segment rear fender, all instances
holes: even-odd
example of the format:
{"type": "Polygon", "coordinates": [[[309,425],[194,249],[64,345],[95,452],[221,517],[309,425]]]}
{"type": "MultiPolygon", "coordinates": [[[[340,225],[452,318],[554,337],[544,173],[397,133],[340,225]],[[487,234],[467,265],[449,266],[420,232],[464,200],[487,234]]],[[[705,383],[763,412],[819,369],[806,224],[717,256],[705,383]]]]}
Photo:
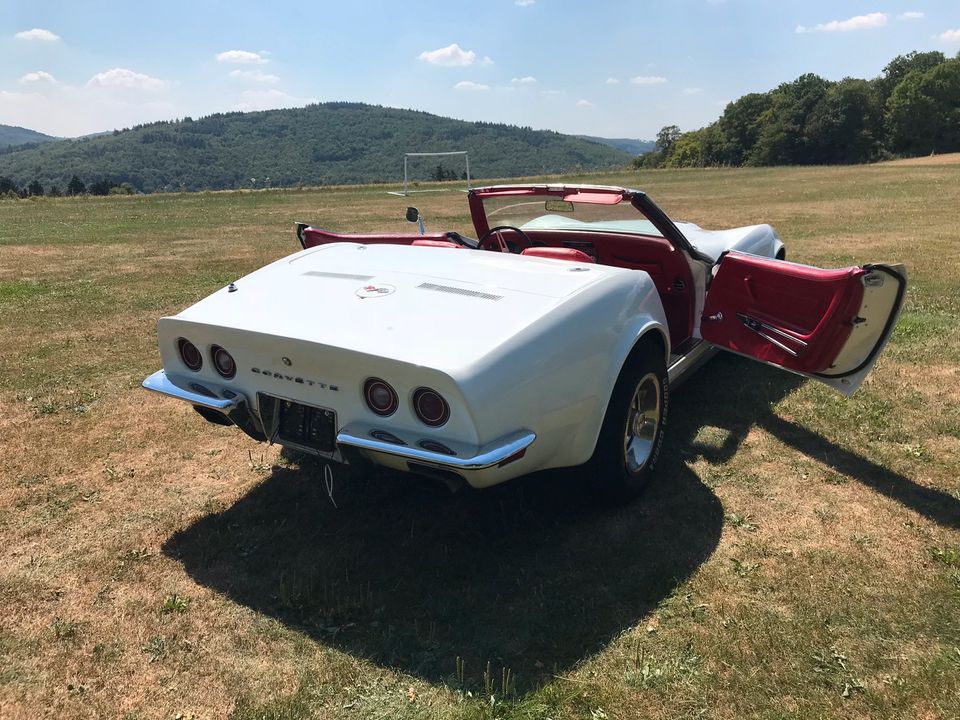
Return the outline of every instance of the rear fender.
{"type": "Polygon", "coordinates": [[[625,334],[615,354],[607,373],[604,399],[601,405],[595,425],[594,441],[598,436],[615,385],[622,371],[628,360],[641,343],[652,336],[663,350],[665,363],[669,364],[669,358],[670,350],[669,337],[665,321],[652,316],[648,316],[641,319],[629,334],[625,334]]]}

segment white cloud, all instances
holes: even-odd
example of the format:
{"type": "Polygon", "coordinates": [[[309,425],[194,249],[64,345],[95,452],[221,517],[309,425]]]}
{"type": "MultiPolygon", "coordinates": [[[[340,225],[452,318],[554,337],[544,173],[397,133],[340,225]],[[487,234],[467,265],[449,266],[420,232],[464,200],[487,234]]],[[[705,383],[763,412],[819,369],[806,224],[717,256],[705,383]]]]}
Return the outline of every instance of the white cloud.
{"type": "Polygon", "coordinates": [[[273,84],[280,81],[279,76],[254,70],[232,70],[229,74],[230,77],[237,79],[261,83],[273,84]]]}
{"type": "Polygon", "coordinates": [[[535,4],[536,0],[515,0],[515,5],[522,7],[527,7],[531,6],[535,4]]]}
{"type": "Polygon", "coordinates": [[[581,99],[576,102],[576,107],[583,108],[588,108],[593,106],[593,103],[585,99],[581,99]]]}
{"type": "Polygon", "coordinates": [[[455,90],[472,91],[487,91],[491,88],[487,85],[465,80],[457,83],[454,87],[455,90]]]}
{"type": "Polygon", "coordinates": [[[488,56],[484,56],[484,57],[481,62],[482,67],[483,66],[490,66],[494,64],[494,61],[488,56]]]}
{"type": "Polygon", "coordinates": [[[630,79],[630,83],[638,85],[653,85],[664,84],[669,81],[663,76],[637,76],[630,79]]]}
{"type": "Polygon", "coordinates": [[[919,20],[925,18],[925,13],[916,11],[908,11],[898,15],[897,18],[899,20],[919,20]]]}
{"type": "Polygon", "coordinates": [[[13,36],[17,39],[31,41],[55,42],[61,39],[61,37],[46,29],[35,28],[27,31],[18,32],[13,36]]]}
{"type": "Polygon", "coordinates": [[[131,95],[127,92],[121,95],[98,88],[68,86],[60,83],[52,84],[32,84],[22,92],[0,92],[0,123],[26,127],[57,136],[72,137],[150,122],[163,118],[179,117],[189,113],[184,109],[170,102],[164,97],[153,93],[143,96],[131,95]]]}
{"type": "Polygon", "coordinates": [[[960,29],[953,29],[949,30],[933,37],[943,43],[960,43],[960,29]]]}
{"type": "Polygon", "coordinates": [[[682,90],[682,94],[690,96],[691,95],[696,95],[701,93],[702,89],[698,87],[687,87],[682,90]]]}
{"type": "MultiPolygon", "coordinates": [[[[424,51],[416,58],[433,65],[453,67],[460,66],[468,66],[473,64],[477,57],[475,51],[464,51],[456,42],[446,47],[430,51],[424,51]]],[[[485,62],[490,58],[485,58],[485,62]]]]}
{"type": "Polygon", "coordinates": [[[318,101],[313,98],[300,98],[276,89],[268,89],[266,90],[247,90],[241,93],[240,100],[236,106],[236,110],[247,111],[255,111],[303,106],[318,101]]]}
{"type": "Polygon", "coordinates": [[[24,84],[31,83],[37,83],[41,82],[46,83],[56,83],[55,78],[50,74],[44,71],[38,71],[34,72],[31,72],[24,75],[20,78],[20,82],[24,84]]]}
{"type": "Polygon", "coordinates": [[[616,85],[620,84],[620,80],[617,78],[609,77],[605,82],[605,84],[610,85],[616,85]]]}
{"type": "Polygon", "coordinates": [[[242,50],[229,50],[215,55],[218,62],[230,64],[265,64],[270,61],[265,57],[263,52],[254,52],[242,50]]]}
{"type": "Polygon", "coordinates": [[[845,20],[835,20],[811,27],[797,26],[796,32],[800,34],[814,32],[845,32],[883,27],[889,22],[887,13],[876,12],[849,18],[845,20]]]}
{"type": "Polygon", "coordinates": [[[88,81],[87,86],[93,88],[99,87],[104,88],[118,88],[148,90],[158,90],[168,86],[168,82],[145,74],[139,73],[123,68],[115,68],[95,75],[88,81]]]}
{"type": "Polygon", "coordinates": [[[511,79],[510,83],[514,85],[531,85],[537,82],[536,78],[532,76],[525,76],[517,78],[517,77],[511,79]]]}

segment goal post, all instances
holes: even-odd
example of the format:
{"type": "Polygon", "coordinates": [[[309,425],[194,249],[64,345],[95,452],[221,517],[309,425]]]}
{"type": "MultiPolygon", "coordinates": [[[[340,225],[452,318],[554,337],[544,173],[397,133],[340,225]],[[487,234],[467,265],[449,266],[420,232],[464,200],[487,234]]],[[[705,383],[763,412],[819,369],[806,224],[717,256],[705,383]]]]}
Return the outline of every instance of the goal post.
{"type": "MultiPolygon", "coordinates": [[[[401,192],[391,192],[390,194],[405,196],[417,192],[428,192],[441,190],[443,189],[429,190],[414,190],[410,188],[411,183],[410,172],[410,158],[442,157],[462,156],[464,163],[464,173],[467,185],[466,190],[471,190],[471,181],[469,159],[468,151],[462,151],[428,152],[414,152],[404,153],[403,164],[403,170],[404,174],[403,183],[403,187],[401,192]]],[[[438,181],[444,178],[437,178],[438,181]]]]}

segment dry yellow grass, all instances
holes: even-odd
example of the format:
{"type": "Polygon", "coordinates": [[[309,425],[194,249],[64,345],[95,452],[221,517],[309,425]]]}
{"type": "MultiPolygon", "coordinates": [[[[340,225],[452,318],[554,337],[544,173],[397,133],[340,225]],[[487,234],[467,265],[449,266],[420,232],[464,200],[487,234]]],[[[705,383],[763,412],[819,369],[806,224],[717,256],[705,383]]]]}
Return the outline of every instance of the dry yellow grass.
{"type": "MultiPolygon", "coordinates": [[[[960,206],[960,166],[948,162],[865,167],[651,172],[640,176],[588,178],[643,187],[671,214],[712,228],[769,221],[783,234],[791,258],[822,265],[879,260],[905,261],[913,282],[899,330],[870,381],[852,400],[746,361],[721,356],[676,393],[665,459],[657,483],[639,502],[618,512],[584,508],[576,473],[556,474],[484,492],[453,495],[413,478],[337,470],[336,509],[329,503],[316,465],[291,461],[231,430],[205,424],[187,407],[145,394],[138,382],[157,366],[154,321],[295,247],[290,221],[298,217],[340,230],[402,229],[403,201],[375,188],[0,202],[0,717],[467,717],[957,717],[960,713],[960,402],[955,384],[960,368],[960,276],[955,208],[960,206]]],[[[430,225],[468,231],[464,197],[454,192],[417,197],[430,225]]]]}

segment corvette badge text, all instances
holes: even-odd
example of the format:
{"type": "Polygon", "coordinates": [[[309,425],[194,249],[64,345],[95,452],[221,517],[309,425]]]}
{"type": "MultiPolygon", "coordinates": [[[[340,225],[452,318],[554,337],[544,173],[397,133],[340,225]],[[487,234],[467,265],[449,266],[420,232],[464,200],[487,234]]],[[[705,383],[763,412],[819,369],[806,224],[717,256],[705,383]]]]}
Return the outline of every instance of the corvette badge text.
{"type": "Polygon", "coordinates": [[[259,368],[253,367],[250,371],[265,376],[318,388],[321,389],[327,389],[333,391],[340,391],[338,386],[297,376],[295,376],[259,368]]]}

